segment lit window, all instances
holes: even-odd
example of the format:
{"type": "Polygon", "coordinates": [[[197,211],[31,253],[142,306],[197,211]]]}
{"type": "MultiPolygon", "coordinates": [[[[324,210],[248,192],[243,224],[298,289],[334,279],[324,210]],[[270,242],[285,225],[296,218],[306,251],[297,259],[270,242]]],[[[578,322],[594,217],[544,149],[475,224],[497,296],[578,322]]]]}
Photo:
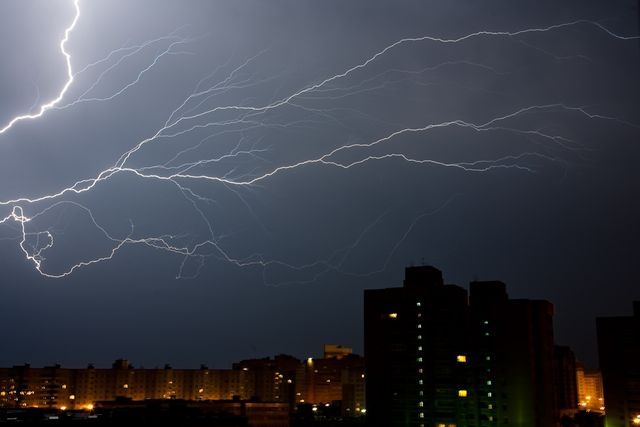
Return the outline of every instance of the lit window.
{"type": "Polygon", "coordinates": [[[462,390],[458,390],[458,396],[461,397],[467,397],[468,395],[468,394],[467,390],[461,389],[462,390]]]}
{"type": "Polygon", "coordinates": [[[424,418],[424,413],[422,412],[420,412],[419,416],[421,417],[419,418],[424,418]]]}
{"type": "Polygon", "coordinates": [[[418,307],[422,306],[421,305],[421,302],[417,302],[416,305],[418,307]]]}
{"type": "Polygon", "coordinates": [[[419,385],[423,385],[423,380],[421,379],[417,382],[419,382],[419,385]]]}
{"type": "Polygon", "coordinates": [[[491,360],[491,357],[490,356],[486,356],[486,360],[489,361],[491,360]]]}
{"type": "Polygon", "coordinates": [[[492,381],[490,380],[488,380],[487,383],[487,385],[492,385],[492,381]]]}
{"type": "Polygon", "coordinates": [[[124,384],[123,387],[124,389],[128,389],[129,388],[128,384],[124,384]]]}
{"type": "Polygon", "coordinates": [[[466,355],[457,355],[456,359],[458,363],[465,363],[467,362],[467,358],[466,355]]]}
{"type": "Polygon", "coordinates": [[[398,318],[398,313],[394,313],[396,312],[392,313],[389,313],[388,316],[389,318],[394,319],[398,318]]]}
{"type": "Polygon", "coordinates": [[[488,392],[487,395],[487,397],[492,397],[492,393],[490,392],[488,392]]]}
{"type": "Polygon", "coordinates": [[[490,323],[486,320],[482,323],[484,323],[484,325],[488,325],[490,323]]]}
{"type": "Polygon", "coordinates": [[[423,362],[423,358],[422,357],[418,357],[420,358],[417,358],[417,362],[423,362]]]}
{"type": "Polygon", "coordinates": [[[421,323],[420,325],[419,323],[417,326],[418,329],[421,329],[422,327],[421,323]]]}
{"type": "Polygon", "coordinates": [[[423,351],[422,346],[418,346],[418,351],[422,351],[422,349],[423,351]]]}
{"type": "Polygon", "coordinates": [[[420,407],[424,407],[424,402],[420,401],[418,405],[420,407]]]}
{"type": "Polygon", "coordinates": [[[492,404],[488,404],[487,408],[491,410],[492,408],[493,410],[493,405],[492,404]]]}
{"type": "Polygon", "coordinates": [[[418,335],[417,338],[419,340],[423,339],[422,338],[422,335],[418,335]]]}

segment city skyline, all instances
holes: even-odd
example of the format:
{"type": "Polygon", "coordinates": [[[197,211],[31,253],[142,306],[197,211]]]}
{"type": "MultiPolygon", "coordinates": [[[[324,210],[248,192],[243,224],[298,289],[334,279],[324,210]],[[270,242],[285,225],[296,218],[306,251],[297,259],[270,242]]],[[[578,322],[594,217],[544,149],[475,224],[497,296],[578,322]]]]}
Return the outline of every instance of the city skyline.
{"type": "Polygon", "coordinates": [[[82,369],[57,365],[36,367],[27,364],[0,368],[0,421],[28,417],[57,417],[66,421],[125,417],[130,422],[141,417],[157,417],[157,410],[187,422],[193,417],[225,414],[247,420],[249,426],[293,426],[334,425],[366,425],[371,427],[426,426],[578,426],[604,425],[624,427],[637,424],[640,417],[636,387],[639,348],[640,301],[633,303],[633,315],[597,318],[600,369],[585,369],[569,346],[558,345],[553,328],[554,307],[549,301],[511,298],[503,281],[471,281],[469,290],[445,283],[442,272],[434,266],[407,266],[403,286],[363,291],[365,355],[356,355],[351,347],[324,343],[322,355],[299,359],[285,354],[236,361],[229,369],[214,369],[205,365],[185,369],[168,365],[152,367],[135,366],[127,359],[116,359],[108,369],[90,364],[82,369]]]}

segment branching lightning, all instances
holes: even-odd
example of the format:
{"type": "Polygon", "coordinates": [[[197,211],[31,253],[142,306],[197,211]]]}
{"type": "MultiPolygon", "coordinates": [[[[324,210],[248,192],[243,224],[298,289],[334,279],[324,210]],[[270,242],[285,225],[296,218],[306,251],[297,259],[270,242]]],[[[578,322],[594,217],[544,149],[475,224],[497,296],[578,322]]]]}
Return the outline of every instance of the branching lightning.
{"type": "MultiPolygon", "coordinates": [[[[620,36],[596,21],[576,20],[566,23],[514,31],[480,31],[449,39],[432,36],[404,38],[391,43],[349,68],[264,103],[255,103],[247,96],[236,104],[216,103],[235,91],[242,93],[276,80],[278,76],[256,77],[248,68],[268,51],[264,50],[248,58],[224,73],[231,60],[212,71],[170,112],[162,125],[147,138],[133,144],[107,168],[51,193],[0,200],[0,206],[9,210],[0,219],[0,225],[16,225],[20,250],[39,274],[51,278],[63,278],[82,268],[112,259],[125,246],[140,245],[182,256],[177,277],[190,277],[184,271],[188,260],[198,261],[196,276],[205,259],[211,257],[239,266],[277,267],[306,274],[313,280],[328,271],[341,270],[348,256],[379,223],[384,215],[378,217],[361,230],[352,243],[320,260],[299,264],[275,260],[258,253],[238,257],[225,248],[224,239],[228,237],[218,233],[207,207],[219,203],[216,198],[203,193],[202,186],[220,188],[237,198],[259,224],[261,220],[245,197],[248,192],[259,191],[279,177],[285,178],[298,169],[315,167],[346,171],[386,162],[402,162],[408,165],[446,168],[465,173],[483,173],[505,169],[520,173],[536,173],[540,164],[563,164],[565,159],[547,152],[525,150],[495,157],[455,161],[419,156],[394,149],[394,144],[404,138],[451,130],[475,136],[489,133],[510,135],[514,138],[530,138],[561,151],[578,151],[584,148],[578,141],[553,131],[524,127],[518,120],[533,114],[562,114],[589,120],[599,120],[639,129],[638,125],[609,115],[591,112],[588,107],[555,102],[523,106],[479,122],[456,118],[407,126],[383,121],[357,109],[340,106],[323,107],[317,105],[384,90],[409,78],[419,77],[449,67],[465,67],[500,76],[509,74],[490,65],[467,60],[446,61],[417,69],[407,69],[395,66],[353,82],[358,75],[399,47],[422,43],[457,45],[472,39],[501,37],[515,39],[526,48],[534,49],[557,59],[587,58],[579,55],[560,57],[516,37],[561,31],[569,27],[588,26],[617,41],[637,40],[637,36],[620,36]],[[135,222],[131,222],[126,233],[118,236],[99,221],[90,208],[78,201],[83,195],[106,185],[118,177],[148,183],[164,185],[176,192],[201,220],[207,235],[188,239],[188,234],[138,235],[135,222]],[[275,149],[245,135],[255,131],[309,129],[329,123],[344,127],[346,114],[377,122],[387,130],[381,136],[325,147],[315,155],[279,163],[268,155],[275,149]],[[35,222],[62,208],[79,211],[98,233],[108,247],[102,255],[74,262],[59,271],[47,269],[46,255],[55,249],[56,235],[50,228],[39,229],[35,222]],[[165,142],[174,149],[170,156],[159,161],[144,157],[146,147],[165,142]],[[215,139],[237,134],[237,145],[212,155],[206,151],[215,139]],[[283,108],[301,115],[297,119],[279,120],[283,108]]],[[[65,46],[80,17],[80,0],[74,0],[75,17],[65,32],[59,47],[67,63],[67,81],[56,98],[40,106],[37,113],[17,116],[0,130],[3,135],[19,121],[37,119],[50,109],[64,110],[95,102],[107,102],[124,95],[167,57],[185,53],[173,49],[193,41],[171,34],[128,47],[123,47],[73,73],[70,54],[65,46]],[[144,54],[146,47],[166,43],[132,79],[105,96],[90,95],[109,73],[130,57],[144,54]],[[73,100],[60,105],[77,75],[107,65],[73,100]]],[[[385,259],[384,267],[418,221],[426,216],[435,214],[450,204],[451,199],[432,212],[422,213],[413,219],[385,259]]]]}
{"type": "Polygon", "coordinates": [[[61,102],[74,80],[74,75],[72,67],[71,54],[66,50],[66,46],[71,34],[80,18],[80,0],[73,0],[73,4],[75,9],[75,15],[70,25],[65,29],[64,36],[59,45],[61,52],[65,59],[67,80],[60,91],[57,97],[50,101],[40,106],[38,112],[34,114],[28,114],[17,116],[10,120],[4,127],[0,128],[0,136],[9,130],[17,123],[21,121],[37,119],[43,116],[45,112],[53,108],[59,103],[61,102]]]}

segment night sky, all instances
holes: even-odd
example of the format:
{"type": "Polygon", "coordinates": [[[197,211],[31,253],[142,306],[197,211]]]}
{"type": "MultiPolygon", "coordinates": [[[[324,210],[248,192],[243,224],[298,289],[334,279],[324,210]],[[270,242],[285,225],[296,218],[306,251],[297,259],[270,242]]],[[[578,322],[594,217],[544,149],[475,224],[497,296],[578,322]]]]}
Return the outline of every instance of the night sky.
{"type": "MultiPolygon", "coordinates": [[[[19,363],[107,366],[114,358],[127,357],[135,366],[226,367],[238,359],[288,353],[301,358],[320,354],[322,343],[341,343],[362,352],[362,290],[401,285],[405,265],[431,264],[443,270],[446,281],[466,287],[471,280],[505,280],[511,297],[548,299],[555,304],[556,342],[573,347],[581,361],[596,365],[595,316],[630,313],[632,299],[640,299],[640,46],[636,0],[346,1],[79,0],[80,15],[65,45],[75,76],[61,100],[40,117],[19,121],[0,135],[0,367],[19,363]]],[[[59,45],[76,12],[72,0],[17,0],[0,2],[0,128],[56,98],[67,82],[67,67],[59,45]]]]}

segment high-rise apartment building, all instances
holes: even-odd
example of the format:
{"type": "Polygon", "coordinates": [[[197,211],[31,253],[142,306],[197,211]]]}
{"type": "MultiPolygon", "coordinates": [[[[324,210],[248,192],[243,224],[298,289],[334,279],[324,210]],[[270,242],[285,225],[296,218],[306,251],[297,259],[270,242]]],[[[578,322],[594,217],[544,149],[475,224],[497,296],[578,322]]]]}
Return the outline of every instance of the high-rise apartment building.
{"type": "Polygon", "coordinates": [[[444,284],[441,272],[431,266],[406,268],[403,288],[365,290],[364,299],[367,416],[371,425],[384,427],[401,426],[413,426],[418,427],[475,425],[475,398],[469,361],[469,315],[466,290],[457,286],[444,284]]]}
{"type": "Polygon", "coordinates": [[[599,363],[602,375],[607,427],[627,427],[640,425],[640,300],[633,303],[633,316],[601,317],[596,320],[598,343],[599,363]]]}
{"type": "Polygon", "coordinates": [[[471,282],[469,299],[465,289],[454,285],[445,285],[440,271],[431,266],[407,267],[403,288],[365,290],[364,303],[367,412],[371,426],[455,427],[483,426],[551,427],[559,420],[555,402],[554,365],[553,306],[546,301],[509,299],[504,282],[471,282]]]}
{"type": "Polygon", "coordinates": [[[554,365],[553,307],[548,301],[516,299],[509,299],[504,283],[497,281],[475,282],[470,283],[470,307],[472,323],[471,356],[478,392],[479,426],[549,427],[554,425],[557,417],[554,399],[553,369],[554,365]]]}

